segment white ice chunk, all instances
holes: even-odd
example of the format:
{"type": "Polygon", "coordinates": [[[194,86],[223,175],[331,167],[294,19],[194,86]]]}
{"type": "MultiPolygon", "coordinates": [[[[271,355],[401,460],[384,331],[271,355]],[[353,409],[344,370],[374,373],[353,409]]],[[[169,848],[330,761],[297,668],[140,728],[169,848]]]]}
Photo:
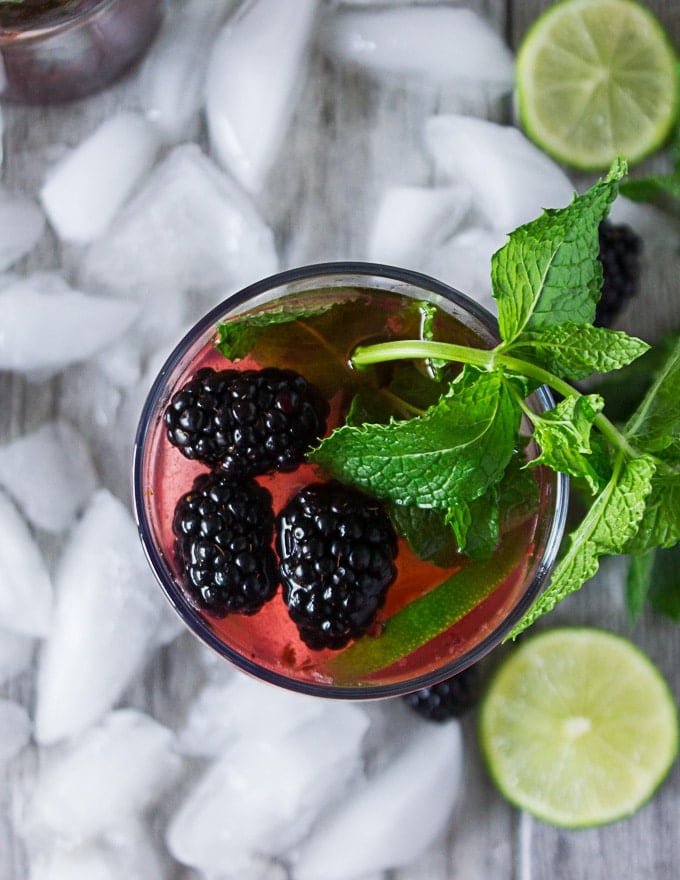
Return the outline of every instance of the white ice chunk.
{"type": "Polygon", "coordinates": [[[475,227],[470,227],[455,235],[435,248],[428,256],[424,264],[424,271],[464,293],[494,314],[498,311],[492,295],[491,272],[491,257],[508,239],[502,232],[475,227]]]}
{"type": "Polygon", "coordinates": [[[179,749],[187,754],[208,757],[217,757],[229,746],[242,737],[253,739],[264,732],[273,741],[287,734],[323,712],[323,704],[320,700],[272,687],[243,674],[239,674],[225,681],[208,682],[200,692],[191,705],[185,722],[178,735],[179,749]]]}
{"type": "Polygon", "coordinates": [[[60,532],[69,527],[78,511],[83,507],[97,485],[97,478],[88,446],[79,432],[66,421],[56,420],[45,424],[35,431],[0,447],[0,484],[12,495],[24,514],[33,525],[51,532],[60,532]]]}
{"type": "Polygon", "coordinates": [[[39,207],[25,195],[9,193],[4,187],[0,187],[0,271],[3,271],[32,250],[42,235],[45,227],[45,219],[39,207]]]}
{"type": "Polygon", "coordinates": [[[25,636],[40,637],[48,633],[52,617],[53,601],[53,591],[51,581],[42,555],[26,523],[5,493],[0,494],[0,627],[25,636]]]}
{"type": "Polygon", "coordinates": [[[33,638],[0,628],[0,686],[30,668],[35,643],[33,638]]]}
{"type": "Polygon", "coordinates": [[[157,126],[166,140],[172,142],[188,139],[203,102],[207,62],[217,33],[224,19],[237,0],[184,0],[170,6],[166,13],[162,28],[146,58],[139,76],[139,87],[142,103],[148,116],[157,126]]]}
{"type": "Polygon", "coordinates": [[[0,699],[0,764],[8,761],[15,757],[25,746],[29,742],[31,730],[31,721],[25,708],[12,700],[0,699]]]}
{"type": "Polygon", "coordinates": [[[51,630],[40,657],[37,681],[36,738],[41,743],[51,743],[80,732],[110,709],[136,673],[152,647],[159,620],[159,591],[144,557],[132,517],[128,509],[109,492],[102,489],[96,492],[81,519],[74,527],[58,564],[55,576],[56,603],[51,630]]]}
{"type": "Polygon", "coordinates": [[[89,247],[82,266],[83,277],[112,290],[138,289],[143,297],[149,289],[161,291],[167,299],[169,290],[201,290],[228,284],[253,281],[276,270],[278,264],[271,231],[261,219],[251,201],[196,145],[181,145],[170,152],[116,219],[107,235],[89,247]]]}
{"type": "Polygon", "coordinates": [[[320,33],[320,42],[326,52],[339,61],[355,65],[377,74],[407,76],[418,81],[439,84],[459,83],[467,87],[489,84],[497,91],[511,92],[514,81],[514,63],[512,54],[501,37],[484,18],[471,10],[444,6],[413,6],[415,7],[369,10],[341,10],[326,19],[320,33]]]}
{"type": "Polygon", "coordinates": [[[121,337],[104,351],[93,359],[93,365],[101,371],[117,387],[124,390],[133,387],[140,381],[142,373],[142,355],[139,343],[135,337],[135,333],[131,332],[121,337]]]}
{"type": "MultiPolygon", "coordinates": [[[[291,880],[291,875],[286,865],[282,863],[256,853],[252,853],[240,859],[235,873],[229,864],[224,864],[219,873],[200,874],[201,880],[291,880]]],[[[376,880],[382,880],[382,878],[376,878],[376,880]]]]}
{"type": "Polygon", "coordinates": [[[422,265],[424,254],[451,235],[461,224],[471,205],[471,192],[464,184],[445,187],[395,186],[385,191],[380,202],[370,235],[367,258],[372,261],[416,269],[422,265]]]}
{"type": "Polygon", "coordinates": [[[93,356],[128,329],[139,312],[139,305],[128,300],[91,296],[71,289],[60,292],[53,290],[43,292],[41,275],[36,278],[29,276],[0,290],[0,369],[19,371],[42,378],[58,373],[68,364],[81,362],[93,356]]]}
{"type": "Polygon", "coordinates": [[[50,851],[43,852],[40,846],[32,854],[30,880],[166,880],[166,872],[159,856],[149,838],[149,833],[140,822],[129,823],[104,837],[72,847],[57,846],[50,851]]]}
{"type": "Polygon", "coordinates": [[[451,114],[429,117],[425,129],[426,144],[437,165],[453,182],[463,181],[473,189],[475,203],[490,227],[509,233],[518,226],[539,216],[545,208],[564,207],[572,201],[575,189],[566,175],[558,165],[524,136],[517,128],[467,116],[451,114]]]}
{"type": "Polygon", "coordinates": [[[440,835],[450,820],[459,789],[462,763],[462,744],[459,725],[454,722],[440,725],[422,725],[412,733],[402,751],[365,782],[360,790],[355,789],[321,820],[309,839],[302,845],[300,857],[294,868],[295,880],[350,880],[370,873],[405,867],[415,861],[440,835]]]}
{"type": "Polygon", "coordinates": [[[119,827],[157,802],[160,796],[175,784],[182,766],[181,760],[173,750],[173,737],[171,731],[147,715],[134,709],[120,709],[110,713],[97,725],[89,729],[80,737],[55,753],[42,765],[27,813],[27,835],[43,830],[53,832],[63,840],[76,844],[119,827]]]}
{"type": "Polygon", "coordinates": [[[338,796],[359,771],[361,742],[368,726],[368,717],[358,706],[330,703],[322,714],[278,739],[245,736],[233,744],[208,770],[171,819],[166,837],[170,851],[179,861],[214,876],[224,872],[224,855],[229,852],[230,868],[234,876],[239,876],[239,868],[250,866],[252,853],[270,857],[279,854],[300,840],[322,808],[338,796]]]}
{"type": "Polygon", "coordinates": [[[117,212],[133,191],[138,182],[153,164],[160,144],[159,135],[155,126],[141,115],[125,111],[108,118],[92,133],[51,168],[41,189],[40,195],[43,206],[54,229],[63,240],[82,243],[89,242],[103,234],[117,212]]]}
{"type": "Polygon", "coordinates": [[[49,855],[44,854],[38,850],[32,858],[29,880],[123,880],[105,851],[97,844],[91,843],[74,849],[57,850],[49,855]]]}
{"type": "Polygon", "coordinates": [[[247,190],[256,192],[260,190],[282,143],[294,106],[294,101],[302,79],[306,53],[316,18],[318,0],[255,0],[224,26],[214,46],[207,73],[205,110],[211,147],[214,154],[247,190]]]}

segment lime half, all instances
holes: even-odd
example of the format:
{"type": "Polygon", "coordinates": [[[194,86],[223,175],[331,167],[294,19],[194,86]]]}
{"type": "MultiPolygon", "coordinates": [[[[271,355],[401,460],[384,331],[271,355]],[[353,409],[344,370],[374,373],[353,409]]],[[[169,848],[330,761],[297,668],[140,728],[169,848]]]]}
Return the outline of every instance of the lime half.
{"type": "Polygon", "coordinates": [[[530,639],[510,655],[494,677],[481,707],[480,732],[482,749],[493,780],[509,801],[551,824],[571,828],[601,825],[630,815],[649,799],[670,769],[678,750],[678,719],[674,700],[660,672],[638,648],[624,638],[595,629],[556,629],[530,639]]]}
{"type": "Polygon", "coordinates": [[[636,162],[663,144],[675,121],[677,106],[677,85],[674,49],[662,26],[649,10],[632,0],[564,0],[550,8],[539,17],[523,39],[517,58],[516,81],[520,120],[528,136],[555,158],[574,167],[586,170],[607,168],[617,156],[636,162]]]}

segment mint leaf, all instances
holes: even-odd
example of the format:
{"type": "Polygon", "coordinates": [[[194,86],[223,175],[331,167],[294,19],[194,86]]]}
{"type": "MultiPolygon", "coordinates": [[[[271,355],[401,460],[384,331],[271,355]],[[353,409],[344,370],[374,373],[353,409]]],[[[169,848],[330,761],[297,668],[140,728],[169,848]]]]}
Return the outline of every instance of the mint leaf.
{"type": "Polygon", "coordinates": [[[538,502],[538,485],[534,474],[524,468],[526,460],[524,443],[513,456],[499,484],[490,488],[485,495],[470,503],[459,502],[450,511],[412,506],[390,505],[390,516],[399,534],[407,538],[412,549],[418,557],[444,568],[449,568],[460,561],[461,553],[476,559],[487,559],[498,544],[499,536],[525,522],[528,517],[535,515],[538,502]],[[463,541],[457,540],[450,522],[458,510],[463,524],[463,541]]]}
{"type": "Polygon", "coordinates": [[[332,301],[322,300],[316,303],[307,301],[303,309],[294,300],[287,303],[284,299],[264,311],[250,312],[227,321],[219,323],[217,327],[218,337],[214,346],[229,360],[240,360],[251,352],[260,336],[274,326],[314,317],[324,313],[338,304],[332,301]]]}
{"type": "Polygon", "coordinates": [[[464,499],[458,499],[445,513],[445,524],[451,528],[456,539],[458,545],[461,549],[465,548],[469,531],[472,521],[472,515],[469,504],[464,499]]]}
{"type": "Polygon", "coordinates": [[[539,415],[532,414],[531,418],[534,426],[534,436],[540,448],[540,453],[530,464],[535,465],[544,464],[556,471],[585,479],[593,494],[602,488],[602,477],[591,459],[591,445],[590,438],[594,417],[603,409],[604,401],[598,394],[566,398],[559,402],[554,409],[539,415]]]}
{"type": "Polygon", "coordinates": [[[468,368],[452,386],[452,391],[422,417],[387,425],[341,426],[309,454],[310,460],[326,469],[342,481],[354,483],[377,497],[401,504],[448,509],[460,499],[473,500],[501,478],[516,444],[521,412],[503,376],[498,373],[483,373],[468,368]]]}
{"type": "Polygon", "coordinates": [[[648,596],[649,605],[656,612],[668,617],[676,622],[680,622],[680,544],[673,548],[656,551],[649,585],[648,596]]]}
{"type": "Polygon", "coordinates": [[[418,507],[414,505],[405,506],[396,504],[389,507],[390,517],[398,533],[407,539],[414,553],[422,560],[429,561],[442,568],[450,568],[461,562],[460,552],[452,529],[445,521],[446,512],[439,509],[418,507]]]}
{"type": "Polygon", "coordinates": [[[625,545],[624,552],[631,554],[643,554],[657,547],[669,548],[680,542],[680,472],[664,473],[657,472],[652,480],[645,511],[637,531],[625,545]]]}
{"type": "Polygon", "coordinates": [[[388,392],[401,400],[423,409],[435,405],[442,395],[446,394],[450,383],[437,380],[425,374],[414,364],[406,362],[395,363],[387,388],[388,392]]]}
{"type": "Polygon", "coordinates": [[[596,573],[599,567],[599,557],[606,554],[618,554],[635,533],[644,513],[646,498],[650,491],[655,467],[650,457],[642,457],[621,465],[615,471],[610,481],[594,501],[581,523],[571,535],[568,550],[554,570],[549,587],[537,600],[510,634],[513,639],[540,617],[553,609],[556,604],[578,589],[596,573]]]}
{"type": "Polygon", "coordinates": [[[629,619],[634,623],[639,617],[645,604],[650,587],[655,556],[655,551],[652,550],[642,555],[631,558],[625,583],[625,598],[629,619]]]}
{"type": "Polygon", "coordinates": [[[620,331],[569,321],[563,324],[545,327],[540,331],[522,333],[513,345],[504,347],[506,352],[510,350],[522,357],[530,357],[537,363],[556,374],[573,381],[581,380],[597,372],[602,373],[620,369],[628,365],[649,350],[650,346],[643,341],[620,331]]]}
{"type": "Polygon", "coordinates": [[[624,434],[631,443],[640,448],[674,464],[680,464],[680,406],[678,402],[678,391],[680,380],[680,341],[679,339],[647,394],[636,411],[625,426],[624,434]]]}
{"type": "MultiPolygon", "coordinates": [[[[422,318],[421,332],[421,336],[424,340],[431,341],[435,340],[435,335],[434,324],[437,313],[437,309],[430,303],[423,302],[419,304],[422,318]]],[[[443,378],[443,371],[448,364],[445,360],[433,358],[427,361],[428,366],[432,372],[433,377],[440,382],[443,378]]]]}
{"type": "Polygon", "coordinates": [[[680,172],[676,171],[666,174],[652,175],[623,182],[620,186],[620,193],[633,201],[642,202],[653,202],[664,196],[669,196],[675,199],[680,199],[680,172]]]}
{"type": "Polygon", "coordinates": [[[461,550],[467,556],[475,560],[485,560],[490,558],[498,545],[500,529],[499,486],[493,485],[482,495],[468,503],[469,521],[464,541],[461,545],[461,550]]]}
{"type": "Polygon", "coordinates": [[[626,163],[620,160],[615,162],[607,178],[599,182],[565,208],[548,210],[536,220],[521,227],[510,234],[509,241],[492,258],[492,277],[493,293],[498,303],[499,328],[502,339],[509,344],[523,333],[566,322],[592,323],[602,284],[602,267],[597,257],[599,250],[598,229],[617,193],[617,181],[626,173],[626,163]]]}
{"type": "Polygon", "coordinates": [[[680,340],[680,332],[668,334],[655,343],[652,348],[631,364],[610,375],[598,377],[597,381],[589,386],[590,390],[602,394],[606,401],[604,412],[613,422],[622,423],[628,421],[652,385],[659,372],[664,369],[666,360],[680,340]]]}

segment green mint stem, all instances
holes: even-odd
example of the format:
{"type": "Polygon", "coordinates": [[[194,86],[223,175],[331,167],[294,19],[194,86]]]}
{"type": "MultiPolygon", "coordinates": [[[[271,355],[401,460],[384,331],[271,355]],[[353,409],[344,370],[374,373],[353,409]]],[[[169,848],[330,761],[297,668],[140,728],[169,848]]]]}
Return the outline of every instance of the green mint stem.
{"type": "Polygon", "coordinates": [[[491,369],[494,364],[494,350],[478,349],[456,344],[421,340],[404,340],[376,344],[368,346],[358,346],[352,354],[352,363],[356,366],[369,365],[397,359],[441,359],[455,362],[466,363],[491,369]]]}
{"type": "MultiPolygon", "coordinates": [[[[355,366],[364,366],[391,360],[406,359],[437,359],[468,364],[490,370],[500,367],[535,380],[542,384],[547,385],[564,397],[578,397],[582,394],[570,384],[544,368],[520,359],[500,353],[497,349],[484,350],[456,344],[419,340],[403,340],[356,347],[351,359],[355,366]]],[[[597,413],[593,423],[607,440],[617,449],[621,451],[629,458],[635,458],[638,454],[612,422],[602,413],[597,413]]]]}

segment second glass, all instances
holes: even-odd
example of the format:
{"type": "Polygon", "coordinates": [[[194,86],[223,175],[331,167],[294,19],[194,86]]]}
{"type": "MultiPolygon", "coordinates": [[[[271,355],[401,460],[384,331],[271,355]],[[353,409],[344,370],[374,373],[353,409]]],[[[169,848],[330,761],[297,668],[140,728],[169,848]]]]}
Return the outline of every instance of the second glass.
{"type": "Polygon", "coordinates": [[[42,104],[79,98],[97,91],[109,84],[126,70],[145,50],[158,30],[163,12],[163,0],[46,0],[42,2],[9,3],[0,1],[0,97],[9,101],[42,104]]]}

